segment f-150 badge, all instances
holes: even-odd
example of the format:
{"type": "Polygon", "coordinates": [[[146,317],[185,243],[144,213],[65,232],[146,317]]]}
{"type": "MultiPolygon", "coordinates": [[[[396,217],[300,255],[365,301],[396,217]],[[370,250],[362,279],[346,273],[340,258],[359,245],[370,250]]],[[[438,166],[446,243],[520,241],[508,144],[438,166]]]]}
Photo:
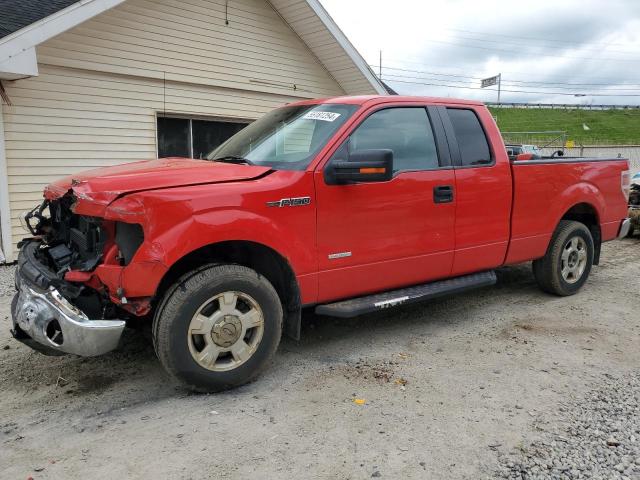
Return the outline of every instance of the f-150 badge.
{"type": "Polygon", "coordinates": [[[311,197],[299,197],[295,198],[287,198],[279,200],[280,201],[267,202],[267,207],[275,207],[279,208],[288,207],[292,207],[305,206],[310,205],[311,201],[311,197]]]}

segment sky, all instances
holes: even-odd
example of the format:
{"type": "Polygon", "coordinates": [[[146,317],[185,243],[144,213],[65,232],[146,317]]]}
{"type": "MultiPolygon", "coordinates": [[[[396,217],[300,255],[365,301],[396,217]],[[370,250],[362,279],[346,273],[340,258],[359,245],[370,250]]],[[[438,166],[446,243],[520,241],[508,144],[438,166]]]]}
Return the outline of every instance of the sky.
{"type": "Polygon", "coordinates": [[[320,0],[323,5],[377,74],[382,50],[382,79],[401,94],[409,94],[476,99],[488,102],[497,102],[498,93],[496,87],[480,89],[480,79],[502,74],[501,102],[604,104],[640,105],[640,0],[396,0],[392,2],[379,0],[320,0]]]}

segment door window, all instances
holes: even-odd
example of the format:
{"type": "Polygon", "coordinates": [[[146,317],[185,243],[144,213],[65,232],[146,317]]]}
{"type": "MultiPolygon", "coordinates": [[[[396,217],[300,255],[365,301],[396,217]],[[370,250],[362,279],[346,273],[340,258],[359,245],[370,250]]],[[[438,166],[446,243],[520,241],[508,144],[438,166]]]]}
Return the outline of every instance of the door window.
{"type": "Polygon", "coordinates": [[[460,152],[462,166],[474,166],[489,165],[493,163],[489,146],[485,133],[474,111],[467,109],[448,108],[447,111],[452,124],[459,148],[460,152]]]}
{"type": "Polygon", "coordinates": [[[411,108],[389,108],[374,113],[365,120],[350,137],[349,146],[349,152],[373,149],[391,149],[394,154],[394,172],[435,169],[439,167],[438,154],[431,124],[426,108],[411,108]]]}

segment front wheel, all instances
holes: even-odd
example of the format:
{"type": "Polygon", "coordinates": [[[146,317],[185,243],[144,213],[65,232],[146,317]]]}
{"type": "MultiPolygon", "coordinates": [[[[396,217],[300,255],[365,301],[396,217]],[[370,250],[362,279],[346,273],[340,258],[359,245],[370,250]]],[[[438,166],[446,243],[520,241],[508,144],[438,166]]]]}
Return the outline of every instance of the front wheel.
{"type": "Polygon", "coordinates": [[[590,273],[593,264],[594,252],[594,242],[590,231],[584,224],[574,221],[561,221],[552,238],[547,251],[544,257],[533,262],[533,272],[538,284],[543,291],[561,296],[567,296],[575,294],[585,283],[590,273]]]}
{"type": "Polygon", "coordinates": [[[235,387],[251,381],[266,367],[276,351],[281,337],[283,316],[282,307],[277,293],[268,280],[251,269],[236,265],[218,265],[205,268],[182,277],[167,293],[154,318],[153,333],[154,346],[158,357],[168,372],[193,388],[204,391],[219,391],[235,387]]]}

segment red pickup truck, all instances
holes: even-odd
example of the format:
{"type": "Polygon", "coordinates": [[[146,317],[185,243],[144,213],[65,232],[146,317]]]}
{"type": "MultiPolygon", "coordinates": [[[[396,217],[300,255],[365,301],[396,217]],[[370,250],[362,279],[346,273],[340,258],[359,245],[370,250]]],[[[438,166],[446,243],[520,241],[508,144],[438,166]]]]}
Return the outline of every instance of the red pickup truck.
{"type": "Polygon", "coordinates": [[[498,129],[485,106],[478,102],[397,96],[391,97],[349,97],[301,102],[275,110],[235,135],[203,160],[171,158],[110,167],[68,177],[45,187],[44,203],[22,217],[32,236],[21,242],[12,315],[14,337],[47,354],[99,355],[116,348],[127,321],[149,319],[158,358],[169,372],[193,388],[215,391],[240,385],[256,377],[274,355],[283,332],[298,339],[302,308],[313,307],[319,315],[349,317],[496,283],[495,268],[533,260],[533,273],[544,292],[571,296],[581,288],[600,257],[601,243],[627,234],[628,161],[623,159],[541,158],[509,160],[498,129]]]}

